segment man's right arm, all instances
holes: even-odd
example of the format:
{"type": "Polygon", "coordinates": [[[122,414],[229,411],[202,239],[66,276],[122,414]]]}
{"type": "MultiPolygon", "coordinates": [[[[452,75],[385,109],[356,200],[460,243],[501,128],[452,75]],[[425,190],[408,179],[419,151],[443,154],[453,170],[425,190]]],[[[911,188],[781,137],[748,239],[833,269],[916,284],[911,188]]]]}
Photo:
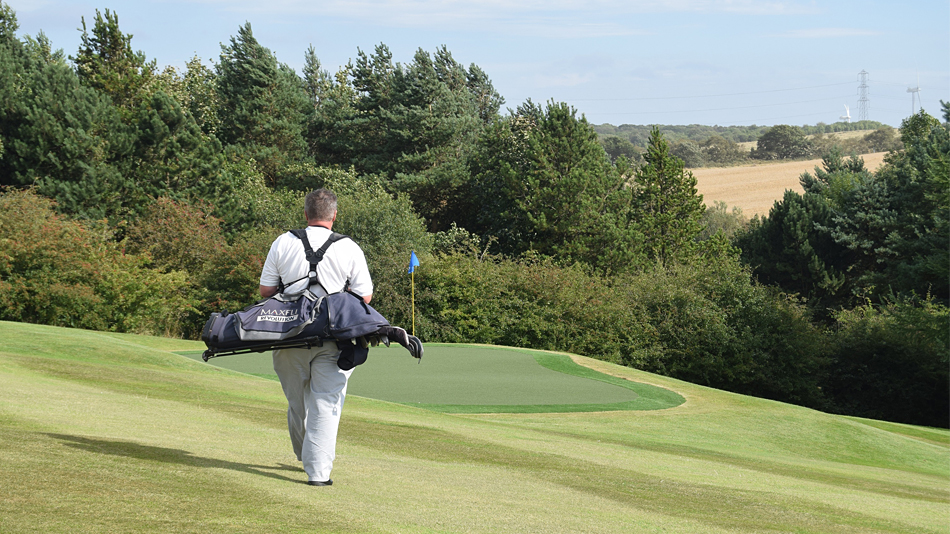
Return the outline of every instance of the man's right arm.
{"type": "Polygon", "coordinates": [[[262,298],[269,298],[274,295],[278,292],[278,286],[269,286],[259,285],[259,291],[262,298]]]}
{"type": "Polygon", "coordinates": [[[361,295],[364,302],[368,304],[371,302],[373,294],[373,284],[366,261],[364,253],[355,242],[350,241],[352,248],[350,251],[353,259],[347,274],[347,278],[351,291],[358,295],[361,295]]]}

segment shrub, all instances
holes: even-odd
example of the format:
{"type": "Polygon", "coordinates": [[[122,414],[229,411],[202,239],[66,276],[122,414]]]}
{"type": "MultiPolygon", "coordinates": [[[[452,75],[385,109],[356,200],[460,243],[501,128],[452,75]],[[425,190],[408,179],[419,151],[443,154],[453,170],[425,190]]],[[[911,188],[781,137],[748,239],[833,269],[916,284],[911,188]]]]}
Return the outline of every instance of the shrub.
{"type": "MultiPolygon", "coordinates": [[[[416,275],[416,333],[426,341],[488,343],[576,353],[729,390],[815,406],[824,405],[818,382],[826,362],[823,334],[809,322],[804,306],[775,291],[753,283],[749,272],[732,259],[722,257],[691,265],[676,265],[641,273],[605,278],[580,265],[558,266],[551,261],[511,260],[457,252],[426,257],[416,275]]],[[[390,319],[409,320],[407,301],[405,314],[390,314],[390,319]]]]}
{"type": "MultiPolygon", "coordinates": [[[[242,309],[259,298],[258,289],[261,269],[271,242],[281,232],[269,229],[250,230],[236,236],[233,244],[227,244],[220,220],[211,215],[212,207],[207,204],[190,205],[161,197],[149,208],[144,217],[130,228],[125,242],[129,251],[147,256],[154,267],[168,273],[176,273],[182,277],[182,290],[192,297],[195,305],[187,311],[181,333],[189,338],[197,338],[209,314],[214,311],[242,309]]],[[[302,212],[302,201],[298,210],[302,212]]]]}
{"type": "Polygon", "coordinates": [[[167,197],[161,197],[148,207],[144,215],[130,227],[127,233],[126,247],[129,252],[138,254],[147,253],[153,260],[156,266],[166,271],[183,271],[193,273],[199,272],[207,261],[216,255],[225,244],[219,218],[211,216],[212,206],[199,204],[193,206],[185,203],[177,202],[167,197]]]}
{"type": "Polygon", "coordinates": [[[20,191],[9,189],[0,193],[0,319],[71,327],[177,336],[182,333],[186,316],[194,309],[195,302],[189,297],[183,272],[164,273],[147,267],[147,259],[139,255],[123,253],[111,239],[111,233],[100,227],[82,224],[55,213],[53,202],[28,190],[20,191]]]}
{"type": "MultiPolygon", "coordinates": [[[[652,344],[632,352],[629,364],[642,369],[732,391],[814,406],[823,403],[818,381],[824,363],[821,332],[809,323],[805,308],[795,301],[775,291],[752,282],[749,272],[732,259],[719,258],[699,263],[658,269],[629,280],[624,288],[626,302],[649,325],[652,344]]],[[[615,294],[624,296],[616,287],[615,294]]]]}
{"type": "Polygon", "coordinates": [[[833,339],[834,365],[828,389],[839,411],[850,414],[905,423],[947,427],[950,422],[950,309],[929,299],[918,304],[906,299],[879,306],[867,305],[837,313],[837,330],[833,339]]]}

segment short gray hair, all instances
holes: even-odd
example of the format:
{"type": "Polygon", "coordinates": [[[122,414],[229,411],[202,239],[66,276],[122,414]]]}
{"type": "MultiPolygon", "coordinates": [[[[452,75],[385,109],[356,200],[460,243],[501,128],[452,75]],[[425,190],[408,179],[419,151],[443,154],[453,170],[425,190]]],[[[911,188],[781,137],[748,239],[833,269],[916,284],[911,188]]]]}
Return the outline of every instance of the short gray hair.
{"type": "Polygon", "coordinates": [[[313,191],[306,196],[305,201],[305,215],[309,221],[331,221],[337,210],[337,197],[332,191],[322,188],[313,191]]]}

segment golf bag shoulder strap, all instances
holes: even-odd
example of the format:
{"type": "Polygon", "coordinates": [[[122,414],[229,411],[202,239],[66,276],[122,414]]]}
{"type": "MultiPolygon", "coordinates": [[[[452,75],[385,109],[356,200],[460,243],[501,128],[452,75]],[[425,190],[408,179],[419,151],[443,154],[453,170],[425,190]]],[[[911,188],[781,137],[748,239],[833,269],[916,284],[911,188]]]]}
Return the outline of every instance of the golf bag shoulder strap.
{"type": "MultiPolygon", "coordinates": [[[[337,241],[348,238],[348,236],[331,231],[331,234],[320,248],[314,251],[307,236],[307,228],[299,229],[290,230],[290,233],[302,241],[305,252],[306,258],[309,264],[308,276],[310,280],[308,285],[320,284],[317,278],[317,266],[322,260],[330,246],[337,241]]],[[[300,280],[290,283],[288,286],[300,280]]]]}
{"type": "Polygon", "coordinates": [[[290,230],[290,233],[302,241],[308,262],[313,267],[320,263],[330,246],[337,241],[348,238],[348,236],[331,231],[331,235],[320,248],[314,251],[307,236],[306,228],[302,229],[298,229],[290,230]]]}

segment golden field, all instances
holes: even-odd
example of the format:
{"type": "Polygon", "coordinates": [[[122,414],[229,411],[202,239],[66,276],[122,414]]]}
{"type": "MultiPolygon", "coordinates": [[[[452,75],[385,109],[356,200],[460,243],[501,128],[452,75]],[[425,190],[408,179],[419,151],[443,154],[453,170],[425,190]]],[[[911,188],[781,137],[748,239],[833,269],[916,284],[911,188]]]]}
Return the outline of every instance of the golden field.
{"type": "MultiPolygon", "coordinates": [[[[799,182],[800,175],[805,172],[814,173],[814,168],[823,164],[821,159],[803,161],[766,163],[723,168],[705,168],[691,169],[698,182],[697,187],[707,205],[712,205],[714,201],[725,201],[730,208],[737,206],[741,208],[745,216],[767,215],[774,202],[782,198],[786,189],[790,189],[800,193],[804,191],[799,182]]],[[[875,172],[883,162],[886,152],[861,155],[867,169],[875,172]]]]}

